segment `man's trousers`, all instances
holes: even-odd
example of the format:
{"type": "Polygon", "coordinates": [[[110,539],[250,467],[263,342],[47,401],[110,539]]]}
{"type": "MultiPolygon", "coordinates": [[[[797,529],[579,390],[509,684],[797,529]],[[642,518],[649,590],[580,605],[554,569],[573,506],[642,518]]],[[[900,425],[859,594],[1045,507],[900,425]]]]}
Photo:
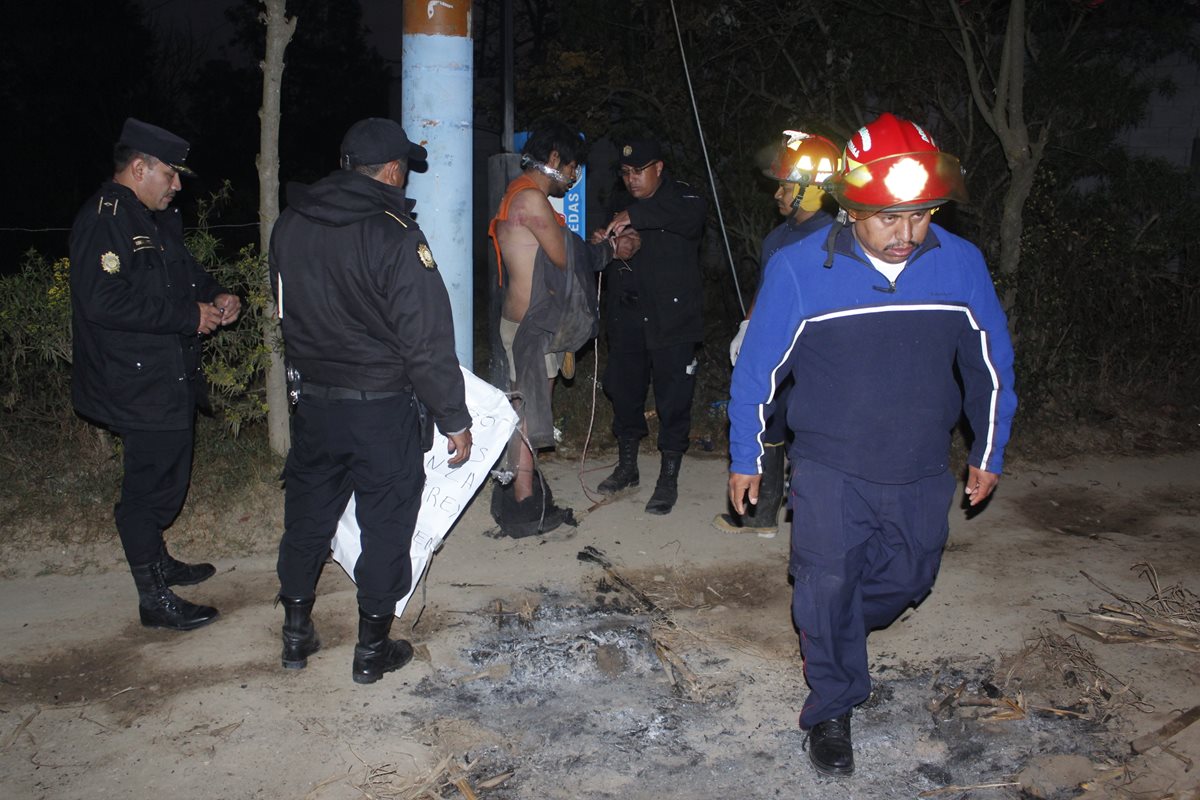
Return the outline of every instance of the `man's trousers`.
{"type": "Polygon", "coordinates": [[[839,716],[866,700],[871,691],[866,641],[868,632],[889,625],[908,607],[924,598],[934,583],[949,530],[948,515],[957,482],[949,472],[904,484],[880,484],[866,481],[804,459],[794,459],[791,483],[792,538],[789,570],[794,580],[793,618],[800,633],[805,676],[811,691],[799,716],[802,730],[839,716]]]}
{"type": "Polygon", "coordinates": [[[603,379],[604,391],[612,403],[614,416],[612,430],[614,438],[639,440],[648,434],[645,416],[647,391],[653,384],[655,407],[659,423],[658,447],[659,451],[684,452],[688,449],[692,406],[695,384],[695,343],[690,342],[652,349],[646,347],[643,327],[639,325],[631,330],[609,331],[608,362],[603,379]]]}
{"type": "Polygon", "coordinates": [[[278,568],[282,597],[312,597],[338,523],[353,491],[362,550],[354,570],[360,609],[371,614],[390,614],[410,589],[412,578],[409,552],[424,484],[418,420],[411,393],[375,400],[329,400],[303,395],[303,389],[293,418],[292,445],[285,467],[285,530],[279,547],[278,568]]]}
{"type": "Polygon", "coordinates": [[[181,430],[157,431],[133,430],[116,432],[122,440],[124,470],[120,500],[114,510],[115,520],[127,561],[132,567],[160,560],[163,547],[163,531],[172,524],[182,509],[189,487],[194,445],[194,427],[181,430]]]}

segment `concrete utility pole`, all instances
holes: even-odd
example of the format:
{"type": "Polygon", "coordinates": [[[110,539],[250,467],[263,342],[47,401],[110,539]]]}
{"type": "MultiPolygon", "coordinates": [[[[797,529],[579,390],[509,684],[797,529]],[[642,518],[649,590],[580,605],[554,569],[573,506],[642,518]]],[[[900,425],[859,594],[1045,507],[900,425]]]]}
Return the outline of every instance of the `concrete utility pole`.
{"type": "Polygon", "coordinates": [[[423,144],[429,150],[429,171],[409,175],[408,196],[415,200],[419,224],[426,236],[450,295],[453,310],[456,351],[461,364],[473,370],[473,274],[472,253],[473,53],[470,27],[472,0],[404,0],[404,29],[402,49],[402,126],[413,140],[423,144]]]}

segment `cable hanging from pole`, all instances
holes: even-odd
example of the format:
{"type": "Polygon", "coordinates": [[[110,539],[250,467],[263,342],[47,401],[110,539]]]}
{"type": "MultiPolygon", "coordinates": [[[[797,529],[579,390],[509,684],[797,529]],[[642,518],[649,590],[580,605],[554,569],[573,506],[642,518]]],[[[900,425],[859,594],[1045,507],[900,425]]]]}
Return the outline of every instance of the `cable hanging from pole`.
{"type": "Polygon", "coordinates": [[[675,5],[675,1],[671,0],[670,5],[690,100],[692,105],[698,134],[712,193],[720,229],[738,301],[743,317],[746,315],[746,309],[732,255],[714,175],[709,158],[703,130],[691,79],[675,5]]]}

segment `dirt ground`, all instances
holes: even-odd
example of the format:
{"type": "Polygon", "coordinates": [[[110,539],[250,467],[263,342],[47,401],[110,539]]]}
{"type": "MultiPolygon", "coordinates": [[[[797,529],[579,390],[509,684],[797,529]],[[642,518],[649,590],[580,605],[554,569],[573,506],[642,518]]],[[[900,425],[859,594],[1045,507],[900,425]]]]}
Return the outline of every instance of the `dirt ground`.
{"type": "MultiPolygon", "coordinates": [[[[580,526],[535,541],[493,538],[486,502],[474,502],[434,560],[427,581],[396,628],[418,645],[414,663],[371,686],[353,685],[349,674],[355,622],[354,586],[336,564],[326,568],[314,617],[325,645],[302,672],[281,670],[272,543],[280,530],[282,495],[270,489],[250,507],[204,512],[205,524],[246,527],[245,537],[265,542],[256,556],[218,559],[219,575],[180,594],[218,606],[223,616],[209,627],[185,634],[146,630],[137,623],[135,594],[115,541],[92,547],[2,554],[0,589],[0,798],[28,798],[627,798],[1200,797],[1200,723],[1135,756],[1129,744],[1200,704],[1200,653],[1174,649],[1169,641],[1102,644],[1068,625],[1112,629],[1088,612],[1172,594],[1194,609],[1200,585],[1200,454],[1051,463],[1010,469],[988,508],[971,518],[956,507],[940,578],[928,600],[870,639],[874,694],[854,716],[858,772],[848,779],[819,779],[809,766],[796,720],[806,692],[789,607],[786,524],[775,538],[719,534],[708,523],[723,508],[724,458],[686,457],[678,507],[664,519],[643,513],[658,464],[643,454],[644,486],[632,495],[581,514],[580,526]]],[[[573,462],[546,463],[560,500],[588,509],[573,462]]]]}

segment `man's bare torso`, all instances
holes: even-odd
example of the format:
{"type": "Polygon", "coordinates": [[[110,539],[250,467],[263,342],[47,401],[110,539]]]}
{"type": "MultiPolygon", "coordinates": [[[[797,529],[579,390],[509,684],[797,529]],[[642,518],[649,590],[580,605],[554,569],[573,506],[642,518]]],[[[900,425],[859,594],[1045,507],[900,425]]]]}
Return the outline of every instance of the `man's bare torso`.
{"type": "Polygon", "coordinates": [[[561,269],[566,269],[566,255],[563,230],[546,195],[534,187],[518,192],[510,202],[507,219],[497,222],[496,233],[504,266],[507,273],[502,311],[503,318],[521,323],[529,307],[535,259],[539,248],[544,247],[552,262],[561,269]]]}

